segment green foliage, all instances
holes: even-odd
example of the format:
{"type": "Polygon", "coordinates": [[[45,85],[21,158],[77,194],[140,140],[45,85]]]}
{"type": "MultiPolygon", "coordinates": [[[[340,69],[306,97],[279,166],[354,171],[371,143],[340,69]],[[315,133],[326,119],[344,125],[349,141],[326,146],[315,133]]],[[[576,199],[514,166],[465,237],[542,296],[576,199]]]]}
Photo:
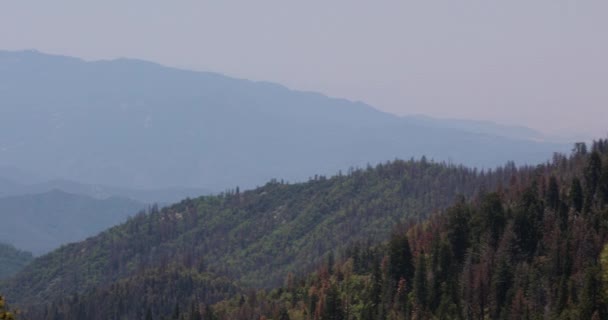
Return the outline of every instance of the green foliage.
{"type": "Polygon", "coordinates": [[[344,320],[344,313],[341,299],[340,298],[340,293],[337,289],[335,285],[330,285],[326,295],[325,302],[324,310],[323,311],[322,320],[344,320]]]}
{"type": "Polygon", "coordinates": [[[459,262],[463,261],[467,249],[469,245],[471,228],[470,222],[471,220],[471,214],[469,206],[461,199],[457,204],[449,209],[446,213],[448,220],[448,236],[455,259],[459,262]]]}
{"type": "Polygon", "coordinates": [[[582,187],[580,181],[581,180],[577,178],[573,178],[570,190],[570,197],[572,205],[572,206],[577,212],[581,212],[583,208],[583,192],[582,187]]]}
{"type": "Polygon", "coordinates": [[[494,317],[496,318],[500,316],[502,312],[509,304],[509,291],[511,288],[514,274],[513,267],[510,260],[510,256],[504,253],[498,258],[492,280],[492,289],[495,299],[494,317]]]}
{"type": "Polygon", "coordinates": [[[560,202],[560,198],[559,189],[556,177],[552,175],[549,179],[549,183],[547,192],[546,201],[547,204],[549,208],[553,210],[557,210],[559,208],[560,202]]]}
{"type": "Polygon", "coordinates": [[[137,319],[140,312],[145,309],[147,318],[149,313],[154,319],[167,316],[171,319],[181,319],[186,316],[192,319],[200,318],[199,307],[199,301],[217,302],[238,292],[238,288],[228,279],[207,273],[201,273],[192,269],[188,269],[175,265],[170,265],[160,269],[149,269],[135,276],[124,279],[110,285],[101,286],[90,292],[61,299],[46,307],[46,313],[41,306],[29,310],[29,316],[38,319],[45,319],[44,314],[55,314],[59,319],[72,320],[87,319],[91,320],[118,319],[137,319]]]}
{"type": "Polygon", "coordinates": [[[394,233],[389,242],[389,259],[390,263],[389,268],[389,273],[394,285],[397,286],[401,279],[405,280],[406,286],[412,283],[414,272],[414,267],[412,254],[408,239],[406,234],[394,233]]]}
{"type": "Polygon", "coordinates": [[[413,285],[414,295],[415,302],[418,308],[425,310],[427,307],[427,297],[428,293],[427,289],[428,285],[427,281],[426,262],[425,254],[423,253],[418,256],[418,260],[415,272],[413,285]]]}
{"type": "MultiPolygon", "coordinates": [[[[318,178],[307,183],[291,185],[273,182],[256,190],[188,200],[162,210],[154,209],[85,242],[68,246],[36,260],[3,286],[20,302],[35,301],[27,310],[32,319],[142,319],[148,309],[155,320],[170,317],[179,309],[179,318],[196,318],[199,309],[202,319],[442,319],[568,319],[607,318],[605,242],[608,237],[608,205],[597,196],[586,199],[590,211],[577,212],[576,188],[584,199],[582,181],[587,181],[591,153],[580,153],[534,168],[507,166],[488,173],[475,173],[426,162],[397,162],[328,179],[318,178]],[[416,223],[401,221],[430,209],[431,205],[449,198],[453,205],[416,223]],[[560,196],[555,199],[555,190],[570,190],[571,209],[560,196]],[[430,184],[443,191],[418,193],[430,184]],[[456,191],[466,185],[465,197],[458,196],[456,191]],[[460,185],[454,175],[469,181],[460,185]],[[67,297],[59,298],[54,292],[65,292],[67,297]],[[443,188],[438,183],[450,184],[449,192],[443,188]],[[413,183],[418,189],[403,190],[413,183]],[[46,306],[36,300],[51,301],[46,306]]],[[[598,154],[602,164],[608,157],[607,150],[598,154]]]]}
{"type": "Polygon", "coordinates": [[[537,247],[538,242],[541,236],[541,231],[543,215],[543,207],[537,195],[536,185],[533,185],[525,189],[520,201],[515,209],[514,218],[514,231],[518,241],[519,249],[524,253],[530,255],[534,253],[537,247]]]}
{"type": "MultiPolygon", "coordinates": [[[[80,294],[111,283],[136,276],[149,269],[161,268],[170,263],[177,263],[185,267],[232,278],[242,287],[272,287],[281,284],[288,273],[304,272],[324,263],[330,252],[340,252],[352,243],[369,241],[376,244],[388,238],[395,223],[409,219],[423,217],[450,204],[460,194],[471,196],[482,186],[496,186],[507,181],[513,173],[514,168],[500,168],[494,172],[481,174],[475,170],[450,165],[411,160],[397,161],[328,178],[318,177],[306,183],[288,184],[273,181],[257,189],[189,199],[160,210],[154,207],[122,224],[81,242],[68,245],[37,259],[16,276],[0,286],[18,302],[36,305],[45,300],[53,301],[64,295],[80,294]]],[[[364,267],[357,263],[356,268],[364,267]]]]}
{"type": "Polygon", "coordinates": [[[235,315],[262,315],[269,318],[274,318],[276,304],[287,309],[290,315],[301,315],[297,319],[324,319],[335,312],[334,303],[326,304],[340,297],[346,319],[603,319],[608,317],[607,244],[608,228],[595,225],[594,221],[603,216],[608,208],[600,199],[593,199],[590,211],[583,216],[562,210],[562,202],[553,197],[539,197],[543,189],[542,181],[554,181],[557,190],[572,190],[573,186],[561,181],[575,181],[584,175],[584,169],[590,155],[576,154],[566,164],[572,171],[559,171],[557,164],[530,171],[507,189],[500,192],[482,194],[468,202],[461,199],[441,215],[434,216],[425,222],[409,225],[405,233],[400,225],[385,245],[366,247],[355,246],[336,261],[334,273],[330,275],[323,268],[300,281],[286,293],[286,289],[277,289],[281,294],[267,296],[250,313],[233,303],[220,303],[224,319],[236,319],[235,315]],[[411,265],[400,260],[407,246],[416,264],[412,281],[413,289],[408,292],[403,274],[410,271],[411,265]],[[560,217],[565,212],[571,225],[562,229],[560,217]],[[361,265],[372,265],[365,268],[351,269],[355,256],[361,265]],[[376,255],[361,255],[365,252],[379,252],[380,258],[376,255]],[[559,201],[559,206],[546,204],[552,201],[559,201]],[[398,276],[401,280],[395,285],[394,281],[398,276]]]}
{"type": "Polygon", "coordinates": [[[497,247],[499,238],[501,237],[505,227],[506,218],[501,199],[499,193],[490,193],[483,197],[480,210],[481,219],[482,223],[481,224],[482,230],[488,230],[490,239],[492,247],[497,247]]]}
{"type": "Polygon", "coordinates": [[[600,178],[598,182],[598,192],[600,196],[601,201],[604,203],[608,203],[608,161],[604,163],[604,164],[600,178]]]}
{"type": "Polygon", "coordinates": [[[585,183],[587,190],[587,194],[592,197],[595,193],[602,174],[602,161],[599,153],[594,151],[589,157],[587,165],[584,172],[585,183]]]}
{"type": "Polygon", "coordinates": [[[585,168],[584,173],[585,188],[584,205],[583,211],[587,213],[591,210],[591,206],[594,201],[599,182],[602,174],[602,161],[600,155],[597,151],[594,151],[590,154],[587,165],[585,168]]]}

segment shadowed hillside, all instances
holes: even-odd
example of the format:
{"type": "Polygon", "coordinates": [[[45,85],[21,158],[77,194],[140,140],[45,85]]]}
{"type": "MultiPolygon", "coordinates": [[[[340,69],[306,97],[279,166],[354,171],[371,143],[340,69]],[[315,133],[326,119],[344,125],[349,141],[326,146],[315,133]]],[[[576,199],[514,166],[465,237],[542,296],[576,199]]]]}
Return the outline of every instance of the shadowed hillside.
{"type": "Polygon", "coordinates": [[[169,267],[174,264],[231,278],[242,285],[270,287],[281,283],[288,272],[302,272],[313,269],[326,255],[355,241],[369,241],[377,243],[387,238],[393,225],[408,218],[421,218],[452,203],[460,193],[471,196],[482,188],[492,188],[509,180],[515,168],[511,166],[484,173],[464,168],[422,161],[397,161],[332,177],[318,176],[306,183],[290,184],[273,181],[260,188],[243,192],[236,190],[217,196],[209,196],[186,200],[161,210],[152,208],[150,212],[139,214],[125,223],[79,243],[70,244],[37,259],[16,276],[3,285],[1,291],[12,299],[25,304],[35,304],[75,293],[82,293],[101,285],[106,286],[120,279],[127,279],[146,269],[169,267]]]}

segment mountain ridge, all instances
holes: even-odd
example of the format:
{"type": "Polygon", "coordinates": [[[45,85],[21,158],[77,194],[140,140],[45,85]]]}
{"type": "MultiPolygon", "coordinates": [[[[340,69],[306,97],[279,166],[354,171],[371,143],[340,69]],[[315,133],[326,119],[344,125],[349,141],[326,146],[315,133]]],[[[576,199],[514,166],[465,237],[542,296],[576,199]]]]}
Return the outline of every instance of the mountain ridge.
{"type": "Polygon", "coordinates": [[[143,204],[126,198],[116,197],[111,197],[102,200],[86,196],[68,193],[59,189],[53,189],[44,193],[0,197],[0,241],[9,243],[21,249],[30,251],[36,255],[45,253],[67,243],[82,240],[118,223],[124,222],[128,217],[136,214],[138,210],[143,209],[143,204]]]}
{"type": "Polygon", "coordinates": [[[462,167],[433,163],[423,159],[419,161],[396,161],[331,177],[318,176],[305,183],[288,184],[274,180],[259,188],[247,191],[233,190],[228,193],[185,200],[163,209],[153,208],[145,214],[140,214],[85,241],[64,246],[35,260],[14,277],[5,282],[1,289],[5,294],[23,304],[51,301],[62,295],[80,294],[100,284],[128,278],[141,269],[168,267],[175,264],[226,277],[230,277],[236,282],[250,286],[270,286],[280,283],[289,272],[300,272],[312,268],[322,261],[328,254],[356,240],[378,242],[385,238],[391,225],[409,219],[420,219],[448,205],[461,194],[470,196],[485,188],[492,188],[511,179],[513,167],[500,168],[492,173],[483,173],[462,167]]]}
{"type": "Polygon", "coordinates": [[[90,62],[74,58],[50,57],[40,53],[4,52],[0,54],[0,104],[0,135],[1,165],[16,165],[42,174],[50,179],[67,179],[91,184],[159,188],[170,186],[202,187],[215,192],[235,187],[252,188],[274,178],[302,181],[315,174],[329,174],[351,167],[362,167],[396,158],[407,159],[424,155],[438,161],[451,161],[477,167],[492,168],[509,158],[519,163],[539,163],[550,157],[553,151],[566,151],[569,146],[451,129],[445,126],[428,126],[380,111],[366,104],[287,88],[281,85],[230,78],[214,73],[185,71],[130,59],[90,62]],[[28,123],[31,130],[27,130],[16,123],[28,123]]]}
{"type": "Polygon", "coordinates": [[[262,188],[241,193],[238,189],[220,196],[186,200],[171,207],[142,215],[95,238],[64,248],[38,259],[0,288],[26,301],[45,301],[43,305],[23,305],[32,319],[94,319],[146,317],[152,319],[172,318],[211,319],[404,319],[514,318],[603,319],[608,313],[608,302],[603,298],[608,270],[608,226],[602,222],[608,214],[608,140],[593,141],[591,153],[579,144],[569,156],[558,154],[549,162],[535,167],[516,167],[511,164],[486,173],[429,162],[397,161],[328,178],[320,176],[306,183],[289,185],[273,180],[262,188]],[[268,218],[280,225],[291,222],[288,213],[299,209],[281,203],[298,197],[321,208],[319,215],[305,209],[287,238],[275,238],[266,246],[250,245],[259,233],[273,235],[268,218]],[[417,199],[433,196],[428,203],[442,203],[444,191],[467,187],[449,205],[435,211],[426,205],[419,208],[428,214],[402,223],[413,212],[402,206],[401,215],[394,216],[391,211],[398,198],[417,199]],[[288,269],[288,273],[275,272],[294,254],[304,254],[305,259],[295,259],[295,265],[314,259],[313,269],[288,269]],[[209,234],[211,225],[227,227],[219,238],[199,251],[193,244],[209,234]],[[262,272],[252,274],[267,284],[260,289],[238,280],[243,274],[257,268],[251,262],[260,263],[262,272]],[[127,273],[113,273],[107,267],[101,281],[90,269],[105,259],[117,270],[126,267],[127,273]],[[246,249],[225,259],[213,253],[240,249],[246,249]],[[128,270],[133,261],[123,254],[128,251],[139,256],[140,262],[128,270]],[[380,238],[370,237],[371,225],[384,230],[380,238]],[[292,245],[300,242],[311,243],[313,239],[313,251],[292,245]],[[309,222],[318,225],[323,232],[316,234],[309,222]],[[153,238],[140,239],[142,228],[153,238]],[[266,256],[258,254],[270,248],[271,254],[266,256]],[[315,221],[315,217],[328,217],[323,221],[315,221]],[[313,238],[299,238],[300,232],[313,238]],[[36,278],[38,285],[25,281],[36,278]],[[237,267],[230,276],[225,271],[237,267]],[[359,217],[369,220],[356,224],[359,217]],[[262,209],[254,212],[252,204],[262,209]],[[160,222],[161,228],[150,226],[160,222]],[[271,280],[273,272],[279,279],[271,280]]]}
{"type": "Polygon", "coordinates": [[[102,185],[89,184],[63,179],[43,180],[39,182],[27,184],[22,183],[3,177],[0,172],[0,198],[4,197],[45,193],[55,189],[61,190],[68,193],[87,196],[102,200],[111,197],[125,197],[148,205],[157,204],[162,205],[172,203],[188,197],[195,197],[206,194],[212,194],[210,190],[200,188],[170,187],[158,189],[144,189],[126,188],[102,185]]]}

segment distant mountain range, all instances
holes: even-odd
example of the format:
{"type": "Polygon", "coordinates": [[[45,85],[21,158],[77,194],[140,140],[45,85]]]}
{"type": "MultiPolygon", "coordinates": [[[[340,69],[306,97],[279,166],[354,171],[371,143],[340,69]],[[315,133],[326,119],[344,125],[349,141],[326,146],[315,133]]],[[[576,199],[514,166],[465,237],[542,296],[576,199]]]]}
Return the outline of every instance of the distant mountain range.
{"type": "Polygon", "coordinates": [[[33,258],[32,254],[28,252],[21,251],[10,245],[5,244],[0,242],[0,280],[7,278],[12,275],[16,273],[23,268],[26,264],[30,262],[33,258]]]}
{"type": "Polygon", "coordinates": [[[316,93],[294,91],[275,84],[235,79],[212,73],[180,70],[142,61],[128,59],[88,62],[79,59],[30,51],[11,52],[1,51],[0,56],[0,166],[10,166],[37,173],[46,180],[63,179],[89,184],[141,189],[159,189],[182,186],[218,191],[237,186],[250,188],[273,178],[281,178],[291,181],[305,180],[314,174],[326,174],[394,159],[426,156],[438,160],[489,168],[503,163],[504,159],[511,159],[519,163],[538,163],[547,160],[554,151],[567,151],[569,145],[544,142],[541,134],[526,128],[502,126],[490,123],[432,119],[417,116],[399,117],[379,111],[364,103],[332,98],[316,93]]]}
{"type": "Polygon", "coordinates": [[[54,190],[43,194],[23,195],[0,198],[0,242],[9,243],[22,250],[30,251],[36,255],[40,255],[69,242],[80,241],[112,226],[126,221],[127,217],[132,216],[145,207],[142,203],[125,198],[111,197],[103,200],[81,195],[70,194],[59,190],[54,190]]]}
{"type": "Polygon", "coordinates": [[[16,182],[2,175],[4,171],[0,170],[0,197],[34,194],[45,193],[54,190],[61,190],[69,193],[89,196],[98,199],[106,199],[110,197],[126,197],[145,204],[157,204],[161,205],[173,203],[188,197],[196,197],[202,195],[211,193],[210,190],[199,188],[174,187],[151,189],[140,189],[116,187],[92,184],[86,184],[68,180],[57,179],[45,181],[27,179],[24,181],[35,181],[37,182],[27,184],[16,182]]]}

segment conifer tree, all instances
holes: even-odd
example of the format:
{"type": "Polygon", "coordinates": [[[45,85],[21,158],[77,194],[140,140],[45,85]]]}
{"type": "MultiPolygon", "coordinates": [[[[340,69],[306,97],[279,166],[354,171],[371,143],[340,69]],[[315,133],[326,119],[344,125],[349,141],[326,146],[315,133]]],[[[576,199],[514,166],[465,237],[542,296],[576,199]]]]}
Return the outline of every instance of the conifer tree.
{"type": "Polygon", "coordinates": [[[370,314],[374,314],[381,308],[382,288],[382,276],[379,264],[375,262],[372,267],[372,280],[370,294],[371,310],[370,314]]]}
{"type": "Polygon", "coordinates": [[[419,255],[414,277],[414,296],[418,307],[424,310],[427,306],[428,294],[428,290],[426,266],[426,259],[424,253],[420,253],[419,255]]]}
{"type": "Polygon", "coordinates": [[[406,234],[393,234],[389,243],[389,273],[394,286],[396,286],[402,278],[406,281],[406,287],[411,287],[411,282],[414,272],[414,267],[412,259],[412,255],[408,239],[406,234]]]}
{"type": "Polygon", "coordinates": [[[596,278],[597,272],[595,268],[588,268],[585,274],[583,290],[581,294],[580,305],[580,319],[591,319],[592,316],[597,309],[597,305],[599,297],[599,293],[598,282],[596,278]]]}
{"type": "Polygon", "coordinates": [[[511,287],[513,275],[512,267],[507,256],[501,255],[498,259],[496,271],[494,275],[492,286],[492,291],[495,297],[494,300],[494,317],[498,317],[502,312],[505,307],[509,305],[508,297],[509,290],[511,287]]]}
{"type": "Polygon", "coordinates": [[[546,199],[548,207],[552,209],[553,210],[558,210],[560,201],[559,196],[559,188],[558,186],[556,176],[552,175],[549,180],[549,184],[548,186],[546,199]]]}
{"type": "Polygon", "coordinates": [[[202,318],[198,307],[196,303],[193,301],[191,305],[190,311],[190,315],[189,319],[192,320],[202,320],[202,318]]]}
{"type": "Polygon", "coordinates": [[[483,230],[488,230],[490,234],[491,246],[496,247],[499,239],[505,226],[505,215],[500,197],[497,193],[489,193],[484,197],[482,201],[480,214],[481,214],[483,221],[483,230]]]}
{"type": "Polygon", "coordinates": [[[570,192],[570,197],[572,206],[576,211],[580,213],[582,211],[583,205],[583,193],[581,184],[579,179],[575,177],[572,181],[570,192]]]}
{"type": "Polygon", "coordinates": [[[598,183],[598,190],[599,196],[603,204],[608,204],[608,161],[604,164],[598,183]]]}
{"type": "Polygon", "coordinates": [[[602,161],[600,155],[595,151],[590,154],[588,162],[584,173],[586,189],[587,196],[592,198],[595,193],[601,176],[602,166],[602,161]]]}
{"type": "Polygon", "coordinates": [[[334,283],[329,288],[326,297],[325,301],[325,305],[322,320],[344,320],[344,313],[341,300],[337,289],[334,283]]]}
{"type": "Polygon", "coordinates": [[[463,261],[465,253],[469,245],[470,229],[469,221],[471,216],[469,208],[464,202],[464,197],[459,202],[459,203],[449,209],[447,213],[448,219],[448,238],[450,242],[454,256],[459,263],[463,261]]]}

